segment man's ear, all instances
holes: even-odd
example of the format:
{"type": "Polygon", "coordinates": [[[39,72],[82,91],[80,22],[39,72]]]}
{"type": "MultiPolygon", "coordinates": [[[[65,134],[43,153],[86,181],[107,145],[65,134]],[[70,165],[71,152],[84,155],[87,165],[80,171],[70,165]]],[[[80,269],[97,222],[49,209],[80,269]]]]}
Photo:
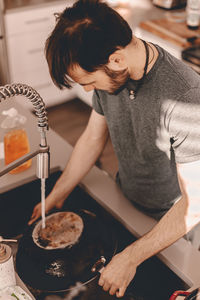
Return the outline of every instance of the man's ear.
{"type": "Polygon", "coordinates": [[[108,67],[112,70],[115,71],[120,71],[126,68],[127,68],[127,66],[124,55],[119,51],[116,51],[109,56],[109,60],[107,66],[108,67]]]}

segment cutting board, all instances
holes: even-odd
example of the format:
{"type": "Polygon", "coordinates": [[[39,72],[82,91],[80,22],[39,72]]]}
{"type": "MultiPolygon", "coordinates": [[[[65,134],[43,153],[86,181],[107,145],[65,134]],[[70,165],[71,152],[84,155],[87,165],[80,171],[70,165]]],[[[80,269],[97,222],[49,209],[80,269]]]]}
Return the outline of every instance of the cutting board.
{"type": "Polygon", "coordinates": [[[139,26],[143,29],[162,38],[179,46],[185,48],[190,47],[194,45],[200,44],[200,28],[196,30],[192,30],[188,29],[188,28],[185,21],[179,23],[171,20],[167,18],[163,18],[161,19],[155,19],[142,22],[141,22],[139,26]],[[199,38],[192,42],[190,42],[186,39],[199,35],[199,38]]]}

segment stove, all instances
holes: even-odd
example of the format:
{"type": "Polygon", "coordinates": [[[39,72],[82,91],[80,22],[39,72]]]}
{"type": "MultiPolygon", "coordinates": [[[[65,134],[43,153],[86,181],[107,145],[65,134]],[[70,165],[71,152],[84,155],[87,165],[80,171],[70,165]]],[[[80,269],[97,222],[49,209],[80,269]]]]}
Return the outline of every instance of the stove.
{"type": "MultiPolygon", "coordinates": [[[[155,256],[149,259],[139,266],[135,278],[128,287],[126,295],[120,299],[127,300],[168,300],[175,290],[185,290],[188,288],[182,280],[170,270],[155,256]]],[[[126,228],[109,213],[98,204],[81,186],[77,186],[66,200],[62,209],[64,211],[68,210],[68,211],[81,208],[92,212],[96,214],[102,214],[113,228],[115,232],[118,242],[117,253],[136,240],[136,239],[126,228]]],[[[78,282],[75,283],[75,288],[64,292],[46,292],[39,290],[27,285],[28,288],[37,300],[103,300],[115,300],[119,299],[104,292],[98,284],[98,277],[85,286],[78,282]]],[[[20,239],[23,227],[25,227],[29,219],[36,201],[35,196],[33,196],[34,201],[31,201],[30,192],[40,191],[40,181],[38,180],[25,185],[24,189],[20,188],[16,189],[14,193],[11,191],[4,194],[2,199],[6,200],[9,208],[12,204],[8,202],[12,200],[11,194],[16,196],[14,200],[29,201],[29,209],[23,222],[19,224],[19,228],[15,229],[15,233],[18,232],[18,238],[20,239]]],[[[61,172],[56,172],[49,177],[46,183],[46,196],[50,192],[61,172]]],[[[14,261],[17,250],[17,246],[11,245],[14,252],[14,261]]],[[[0,234],[6,237],[5,232],[0,232],[0,234]]],[[[11,237],[12,233],[9,228],[9,237],[11,237]]],[[[22,208],[23,206],[18,203],[18,207],[22,208]]],[[[24,215],[23,210],[22,213],[24,215]]]]}

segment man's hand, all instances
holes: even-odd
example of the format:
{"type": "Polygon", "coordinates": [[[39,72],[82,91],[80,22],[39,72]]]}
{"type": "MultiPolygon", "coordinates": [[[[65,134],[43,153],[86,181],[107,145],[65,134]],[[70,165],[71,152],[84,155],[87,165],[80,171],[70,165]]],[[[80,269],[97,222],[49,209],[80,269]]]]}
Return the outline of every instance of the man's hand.
{"type": "Polygon", "coordinates": [[[31,216],[31,218],[28,223],[28,225],[30,225],[36,221],[41,215],[41,203],[39,203],[34,207],[33,212],[31,216]]]}
{"type": "MultiPolygon", "coordinates": [[[[49,196],[48,196],[45,201],[45,213],[48,213],[51,209],[55,207],[59,209],[61,208],[65,200],[66,199],[63,199],[59,201],[56,202],[53,197],[49,196]]],[[[28,225],[30,225],[36,221],[41,215],[41,202],[34,207],[33,212],[31,218],[28,223],[28,225]]]]}
{"type": "Polygon", "coordinates": [[[134,277],[136,272],[137,265],[134,265],[134,264],[131,259],[131,251],[130,247],[127,247],[121,252],[113,257],[110,263],[105,267],[101,273],[101,275],[99,281],[99,285],[102,286],[105,291],[110,291],[108,292],[112,295],[116,294],[117,297],[123,297],[124,294],[129,284],[134,277]]]}

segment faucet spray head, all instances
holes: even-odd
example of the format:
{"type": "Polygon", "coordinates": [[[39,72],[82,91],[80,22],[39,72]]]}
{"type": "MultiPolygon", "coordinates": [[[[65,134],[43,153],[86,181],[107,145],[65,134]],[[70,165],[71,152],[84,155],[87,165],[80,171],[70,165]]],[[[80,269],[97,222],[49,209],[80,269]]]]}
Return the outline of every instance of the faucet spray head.
{"type": "Polygon", "coordinates": [[[50,156],[49,147],[47,146],[45,147],[40,145],[40,151],[37,155],[37,169],[36,174],[37,172],[37,177],[41,179],[45,179],[49,177],[50,169],[50,156]]]}

